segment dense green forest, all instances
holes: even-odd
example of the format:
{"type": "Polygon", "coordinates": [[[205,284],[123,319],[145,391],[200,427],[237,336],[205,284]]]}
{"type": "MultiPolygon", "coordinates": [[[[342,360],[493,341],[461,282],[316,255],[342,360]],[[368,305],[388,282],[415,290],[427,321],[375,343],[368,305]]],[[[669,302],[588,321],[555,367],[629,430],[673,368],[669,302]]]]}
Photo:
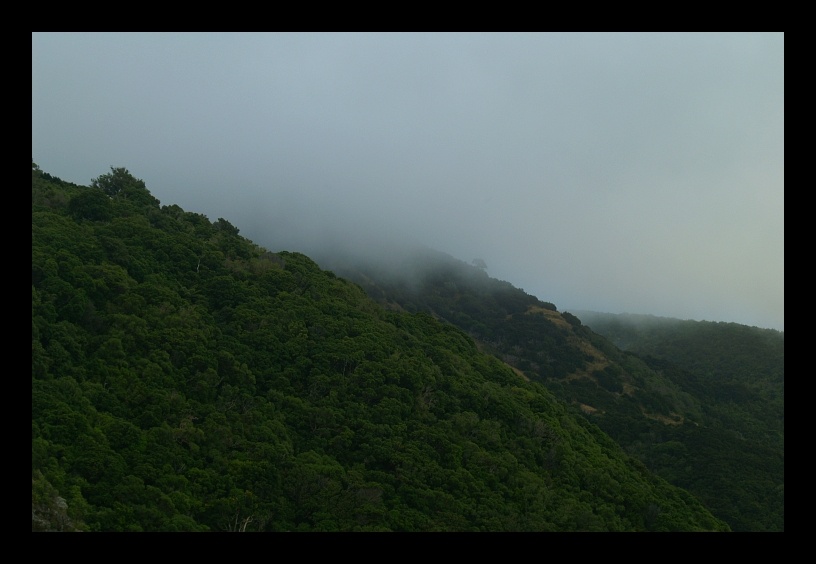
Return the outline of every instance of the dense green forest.
{"type": "MultiPolygon", "coordinates": [[[[323,269],[305,255],[292,252],[273,253],[242,237],[232,223],[159,203],[142,181],[119,167],[83,186],[65,182],[32,166],[32,530],[45,531],[730,531],[694,496],[657,475],[564,401],[480,347],[470,334],[426,311],[402,311],[376,303],[360,286],[323,269]]],[[[542,342],[561,344],[557,331],[547,331],[542,342]]]]}
{"type": "Polygon", "coordinates": [[[667,375],[683,389],[699,399],[709,425],[685,429],[667,429],[662,439],[669,444],[680,441],[687,447],[670,457],[652,456],[648,465],[674,483],[693,492],[736,530],[784,530],[784,332],[733,323],[696,321],[627,314],[604,314],[596,312],[575,312],[589,325],[620,348],[638,354],[655,370],[667,375]],[[719,476],[716,480],[706,480],[702,472],[681,471],[682,466],[705,469],[706,474],[719,476]]]}
{"type": "Polygon", "coordinates": [[[543,384],[553,394],[595,424],[651,470],[694,495],[735,531],[784,531],[784,334],[730,323],[679,322],[665,323],[631,323],[632,317],[593,315],[589,312],[557,312],[556,307],[486,274],[484,264],[475,259],[471,265],[433,249],[403,248],[372,259],[349,250],[314,255],[320,265],[362,285],[368,294],[386,307],[413,312],[427,312],[466,331],[483,349],[512,366],[531,381],[543,384]]]}

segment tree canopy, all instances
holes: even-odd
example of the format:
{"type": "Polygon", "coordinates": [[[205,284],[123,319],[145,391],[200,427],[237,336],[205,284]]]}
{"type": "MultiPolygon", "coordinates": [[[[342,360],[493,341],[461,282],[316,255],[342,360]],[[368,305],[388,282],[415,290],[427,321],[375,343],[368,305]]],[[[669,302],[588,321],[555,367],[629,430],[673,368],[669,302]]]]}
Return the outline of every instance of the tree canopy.
{"type": "MultiPolygon", "coordinates": [[[[175,205],[163,206],[125,168],[113,168],[86,187],[65,183],[32,167],[32,500],[33,530],[139,531],[729,531],[697,498],[648,470],[595,425],[555,397],[541,383],[526,380],[499,358],[482,351],[470,334],[426,312],[394,311],[375,302],[357,285],[320,268],[310,257],[294,252],[273,253],[244,238],[222,217],[215,222],[175,205]]],[[[489,305],[518,315],[528,306],[505,287],[489,305]]],[[[550,304],[533,302],[550,313],[550,304]]]]}

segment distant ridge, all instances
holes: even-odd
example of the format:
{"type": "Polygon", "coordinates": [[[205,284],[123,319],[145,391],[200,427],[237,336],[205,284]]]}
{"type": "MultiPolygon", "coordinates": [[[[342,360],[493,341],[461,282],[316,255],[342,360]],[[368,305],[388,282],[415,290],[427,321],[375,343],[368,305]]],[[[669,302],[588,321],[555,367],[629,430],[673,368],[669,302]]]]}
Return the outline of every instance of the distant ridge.
{"type": "Polygon", "coordinates": [[[395,249],[386,263],[338,253],[318,259],[322,266],[360,284],[372,298],[389,307],[414,312],[425,311],[468,332],[484,350],[507,363],[528,380],[544,384],[554,394],[604,430],[632,454],[673,483],[692,491],[737,531],[784,531],[784,332],[731,323],[682,320],[651,315],[607,314],[579,310],[563,311],[503,281],[492,279],[480,268],[431,249],[418,249],[402,254],[395,249]]]}

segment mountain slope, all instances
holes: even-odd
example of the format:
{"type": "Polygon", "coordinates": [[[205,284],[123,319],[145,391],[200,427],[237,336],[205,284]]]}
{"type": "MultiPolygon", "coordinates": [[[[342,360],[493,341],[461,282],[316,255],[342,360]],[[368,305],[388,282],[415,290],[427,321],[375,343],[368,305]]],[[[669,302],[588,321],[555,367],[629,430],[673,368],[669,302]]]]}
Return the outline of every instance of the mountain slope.
{"type": "Polygon", "coordinates": [[[665,476],[673,476],[672,482],[693,491],[737,530],[784,530],[784,332],[732,323],[693,321],[625,314],[616,315],[593,312],[576,312],[587,324],[622,348],[640,355],[655,370],[668,375],[685,390],[701,399],[709,425],[693,429],[683,442],[699,445],[704,451],[695,457],[685,454],[680,456],[685,466],[704,468],[708,474],[723,476],[719,481],[707,481],[692,473],[674,471],[665,459],[655,459],[650,466],[665,476]],[[730,492],[729,498],[722,496],[723,491],[730,492]]]}
{"type": "Polygon", "coordinates": [[[694,326],[668,334],[640,334],[639,347],[620,350],[638,337],[618,320],[594,331],[598,318],[592,317],[592,329],[579,318],[504,282],[488,277],[483,269],[430,249],[396,249],[373,260],[350,251],[315,256],[322,266],[362,285],[369,295],[388,307],[427,312],[468,332],[487,351],[506,362],[529,380],[544,384],[554,395],[573,406],[635,456],[673,483],[690,490],[736,531],[780,531],[784,529],[783,343],[777,332],[763,332],[733,324],[694,326]]]}
{"type": "Polygon", "coordinates": [[[37,530],[139,531],[642,531],[724,531],[729,529],[690,494],[648,471],[601,431],[556,400],[541,384],[526,381],[504,363],[480,350],[466,333],[427,314],[393,311],[376,304],[358,286],[336,276],[300,253],[271,253],[240,236],[237,228],[221,217],[215,222],[174,205],[163,206],[126,169],[113,169],[86,188],[63,182],[32,166],[32,529],[37,530]]]}

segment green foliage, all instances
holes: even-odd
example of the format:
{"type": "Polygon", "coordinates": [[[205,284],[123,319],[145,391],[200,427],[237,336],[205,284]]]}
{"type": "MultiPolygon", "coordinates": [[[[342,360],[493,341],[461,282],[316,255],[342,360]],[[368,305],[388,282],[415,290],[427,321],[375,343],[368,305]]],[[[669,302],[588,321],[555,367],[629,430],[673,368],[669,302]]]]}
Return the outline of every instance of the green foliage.
{"type": "MultiPolygon", "coordinates": [[[[580,408],[580,413],[616,440],[622,447],[672,483],[689,490],[736,530],[783,531],[784,506],[780,495],[769,499],[766,492],[783,489],[784,417],[784,363],[783,334],[734,324],[686,323],[649,317],[588,315],[558,314],[554,307],[503,282],[489,278],[479,265],[468,265],[440,253],[422,250],[390,254],[388,261],[373,262],[337,253],[319,259],[321,264],[362,285],[368,294],[385,306],[413,312],[425,311],[469,333],[482,349],[522,372],[528,379],[542,383],[562,401],[580,408]],[[722,427],[735,439],[721,448],[713,458],[705,453],[709,448],[689,448],[700,439],[718,443],[717,435],[722,427]],[[683,456],[668,457],[659,450],[664,441],[677,441],[688,449],[683,456]],[[769,463],[758,465],[752,462],[755,451],[770,452],[769,463]],[[758,507],[765,508],[764,517],[759,517],[758,507]]],[[[659,512],[654,511],[652,521],[656,524],[659,512]]]]}
{"type": "Polygon", "coordinates": [[[92,180],[91,186],[100,190],[109,197],[128,201],[134,204],[154,207],[158,207],[161,202],[151,195],[143,181],[132,176],[130,172],[124,167],[111,167],[111,173],[102,175],[92,180]]]}
{"type": "MultiPolygon", "coordinates": [[[[62,185],[34,168],[31,180],[38,204],[33,211],[32,272],[32,458],[34,530],[151,531],[400,531],[729,530],[694,498],[646,470],[603,433],[560,402],[539,383],[526,381],[499,359],[481,352],[471,335],[430,314],[389,311],[368,298],[361,287],[325,271],[304,254],[271,253],[242,238],[225,219],[216,222],[174,206],[162,207],[126,169],[113,169],[88,188],[62,185]]],[[[553,306],[517,294],[504,282],[484,307],[492,315],[481,324],[498,343],[513,331],[498,320],[516,316],[541,329],[543,341],[567,347],[572,334],[560,324],[527,316],[529,306],[557,315],[553,306]]],[[[447,296],[461,294],[443,279],[432,283],[440,310],[447,296]]],[[[562,366],[577,366],[573,357],[552,353],[562,366]]],[[[472,300],[467,318],[475,321],[482,306],[472,300]]],[[[491,283],[482,272],[485,296],[491,283]]]]}
{"type": "MultiPolygon", "coordinates": [[[[673,425],[641,432],[622,443],[639,456],[656,472],[693,493],[736,531],[784,531],[784,333],[729,323],[685,321],[650,316],[616,315],[583,312],[582,319],[611,341],[643,357],[650,368],[699,400],[700,408],[692,425],[673,425]]],[[[665,406],[666,397],[654,386],[639,393],[644,404],[655,410],[665,406]]]]}
{"type": "Polygon", "coordinates": [[[109,196],[101,190],[97,189],[88,189],[71,198],[68,203],[68,210],[75,219],[86,219],[94,221],[104,221],[110,219],[113,214],[113,207],[109,196]]]}
{"type": "Polygon", "coordinates": [[[70,532],[87,530],[82,520],[82,514],[87,505],[75,488],[68,492],[70,503],[64,498],[60,496],[58,491],[43,475],[41,471],[34,469],[32,480],[32,532],[70,532]]]}

